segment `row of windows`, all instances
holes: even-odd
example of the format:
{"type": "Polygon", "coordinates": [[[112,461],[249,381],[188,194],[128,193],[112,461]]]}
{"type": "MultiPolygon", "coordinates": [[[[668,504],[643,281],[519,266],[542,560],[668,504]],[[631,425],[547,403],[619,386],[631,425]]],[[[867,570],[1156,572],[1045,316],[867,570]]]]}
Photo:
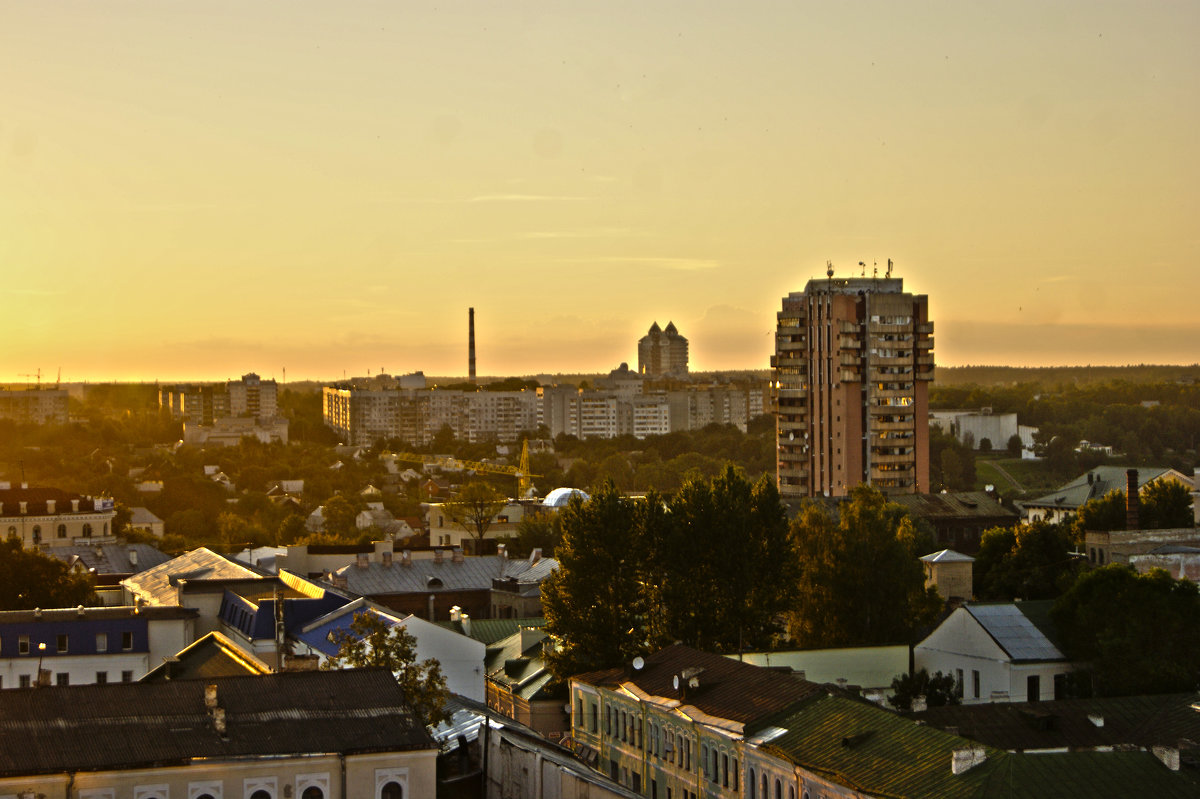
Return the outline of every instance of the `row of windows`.
{"type": "MultiPolygon", "coordinates": [[[[31,530],[32,534],[32,540],[38,543],[41,539],[42,529],[40,525],[34,525],[31,530]]],[[[57,538],[68,538],[66,524],[59,524],[56,529],[57,538]]],[[[94,530],[90,523],[85,523],[82,527],[82,536],[90,538],[93,534],[94,530]]],[[[8,529],[8,537],[13,538],[20,537],[20,532],[16,526],[10,526],[8,529]]],[[[103,524],[102,536],[108,536],[108,524],[107,522],[103,524]]]]}
{"type": "MultiPolygon", "coordinates": [[[[55,639],[55,654],[64,654],[70,652],[70,634],[56,634],[55,639]]],[[[18,655],[30,655],[34,652],[30,635],[19,635],[18,640],[18,655]]],[[[109,633],[101,632],[95,634],[95,652],[104,653],[109,651],[109,633]]],[[[121,632],[121,651],[131,651],[134,646],[134,635],[132,631],[121,632]]],[[[39,655],[45,654],[47,647],[45,642],[39,642],[36,647],[39,655]]]]}
{"type": "MultiPolygon", "coordinates": [[[[278,793],[275,778],[259,778],[247,781],[247,785],[243,792],[244,799],[277,799],[278,793]]],[[[190,783],[187,795],[193,799],[224,799],[224,793],[220,781],[212,782],[190,783]]],[[[298,794],[299,799],[326,799],[327,793],[328,775],[313,775],[308,778],[300,778],[306,782],[321,783],[305,785],[298,794]]],[[[133,796],[137,799],[169,799],[170,791],[168,785],[147,785],[134,787],[133,796]]],[[[378,799],[404,799],[404,789],[399,781],[389,780],[378,788],[378,799]]],[[[110,788],[82,789],[79,793],[80,799],[115,799],[116,791],[110,788]]],[[[283,793],[289,797],[293,794],[288,786],[283,793]]]]}
{"type": "MultiPolygon", "coordinates": [[[[60,672],[55,674],[55,684],[61,686],[68,686],[70,683],[70,672],[60,672]]],[[[18,686],[21,688],[28,688],[32,686],[34,676],[29,674],[19,676],[19,681],[18,686]]],[[[108,684],[108,671],[97,671],[95,674],[95,684],[108,684]]],[[[121,673],[121,682],[132,682],[134,673],[132,670],[123,670],[121,673]]],[[[0,675],[0,689],[3,689],[3,679],[0,675]]]]}

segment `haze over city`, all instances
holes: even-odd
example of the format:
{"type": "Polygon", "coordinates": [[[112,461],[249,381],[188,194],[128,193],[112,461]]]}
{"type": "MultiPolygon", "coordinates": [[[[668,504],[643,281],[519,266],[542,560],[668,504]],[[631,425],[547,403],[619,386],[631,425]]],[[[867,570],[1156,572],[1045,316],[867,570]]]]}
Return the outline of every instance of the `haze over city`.
{"type": "Polygon", "coordinates": [[[767,368],[780,298],[834,266],[840,276],[883,273],[890,257],[908,290],[929,295],[938,364],[1068,365],[1195,362],[1200,165],[1194,135],[1200,124],[1200,5],[1189,3],[493,3],[266,4],[0,3],[0,316],[5,341],[0,383],[61,369],[64,380],[224,379],[251,370],[289,381],[378,372],[466,373],[466,307],[475,306],[479,371],[486,375],[603,371],[636,359],[636,341],[654,323],[673,321],[690,342],[693,370],[767,368]]]}

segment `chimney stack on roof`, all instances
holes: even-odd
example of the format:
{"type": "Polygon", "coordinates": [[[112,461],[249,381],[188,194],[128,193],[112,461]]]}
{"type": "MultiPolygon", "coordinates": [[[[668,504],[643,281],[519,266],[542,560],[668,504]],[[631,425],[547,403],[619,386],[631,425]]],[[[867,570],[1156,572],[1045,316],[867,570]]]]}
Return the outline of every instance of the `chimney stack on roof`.
{"type": "Polygon", "coordinates": [[[360,569],[367,569],[369,566],[369,553],[363,553],[359,552],[356,557],[356,566],[360,569]]]}
{"type": "Polygon", "coordinates": [[[464,563],[464,553],[462,547],[455,547],[452,552],[452,562],[457,563],[464,563]]]}
{"type": "Polygon", "coordinates": [[[391,568],[393,564],[393,552],[386,550],[382,552],[382,564],[384,568],[391,568]]]}
{"type": "Polygon", "coordinates": [[[1140,509],[1138,469],[1127,469],[1126,474],[1126,529],[1131,531],[1140,529],[1139,513],[1140,509]]]}
{"type": "Polygon", "coordinates": [[[986,751],[983,747],[972,747],[968,748],[953,749],[952,754],[952,774],[959,775],[964,773],[972,768],[985,762],[987,758],[986,751]]]}

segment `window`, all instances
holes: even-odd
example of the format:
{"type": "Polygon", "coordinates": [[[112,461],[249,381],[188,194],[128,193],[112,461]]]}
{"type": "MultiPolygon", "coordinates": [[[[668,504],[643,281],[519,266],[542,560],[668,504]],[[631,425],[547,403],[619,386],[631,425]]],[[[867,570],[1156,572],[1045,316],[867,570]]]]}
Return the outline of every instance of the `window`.
{"type": "Polygon", "coordinates": [[[124,651],[128,651],[132,650],[134,645],[133,640],[133,634],[130,630],[122,633],[122,648],[124,651]]]}
{"type": "Polygon", "coordinates": [[[964,674],[963,669],[956,669],[956,673],[955,692],[957,696],[961,698],[964,693],[964,674]]]}
{"type": "Polygon", "coordinates": [[[728,788],[729,786],[729,755],[724,753],[721,755],[722,761],[722,786],[728,788]]]}
{"type": "Polygon", "coordinates": [[[20,675],[19,680],[19,687],[23,688],[27,688],[31,687],[31,675],[20,675]]]}
{"type": "Polygon", "coordinates": [[[126,683],[133,682],[133,670],[125,670],[121,672],[121,681],[126,683]]]}
{"type": "Polygon", "coordinates": [[[103,653],[107,651],[107,633],[96,633],[95,642],[95,651],[98,653],[103,653]]]}
{"type": "Polygon", "coordinates": [[[8,535],[11,539],[11,537],[18,537],[18,531],[15,525],[8,528],[8,535]]]}
{"type": "Polygon", "coordinates": [[[732,759],[732,777],[731,781],[733,790],[737,793],[740,784],[738,772],[739,767],[737,758],[736,757],[732,759]]]}
{"type": "Polygon", "coordinates": [[[325,799],[323,791],[318,787],[314,786],[310,786],[305,789],[301,795],[301,799],[325,799]]]}
{"type": "Polygon", "coordinates": [[[782,799],[782,785],[780,780],[777,777],[774,784],[774,795],[775,799],[782,799]]]}
{"type": "Polygon", "coordinates": [[[977,699],[980,698],[980,672],[977,670],[972,670],[973,690],[973,698],[977,699]]]}
{"type": "Polygon", "coordinates": [[[82,533],[84,537],[91,537],[92,533],[92,527],[90,523],[85,523],[82,528],[82,533]]]}
{"type": "Polygon", "coordinates": [[[57,527],[57,538],[67,538],[67,528],[65,524],[59,524],[57,527]]]}
{"type": "Polygon", "coordinates": [[[576,726],[582,728],[584,724],[584,714],[583,701],[582,697],[577,697],[576,702],[576,726]]]}
{"type": "Polygon", "coordinates": [[[107,684],[107,671],[97,671],[96,674],[96,678],[95,680],[96,684],[107,684]]]}
{"type": "Polygon", "coordinates": [[[272,799],[270,792],[264,789],[257,789],[250,795],[249,799],[272,799]]]}
{"type": "Polygon", "coordinates": [[[68,652],[69,636],[65,634],[58,634],[56,637],[56,651],[59,653],[64,653],[68,652]]]}
{"type": "Polygon", "coordinates": [[[18,653],[22,655],[26,655],[30,653],[30,640],[28,635],[21,635],[18,639],[18,653]]]}
{"type": "Polygon", "coordinates": [[[755,771],[752,767],[748,772],[748,779],[749,799],[757,799],[756,788],[755,771]]]}
{"type": "Polygon", "coordinates": [[[61,672],[56,674],[56,684],[59,686],[68,686],[70,683],[70,677],[69,673],[65,672],[61,672]]]}
{"type": "Polygon", "coordinates": [[[32,529],[32,535],[34,541],[41,541],[41,529],[39,525],[34,525],[32,529]]]}
{"type": "Polygon", "coordinates": [[[598,732],[598,706],[594,703],[590,703],[590,732],[598,732]]]}
{"type": "Polygon", "coordinates": [[[1040,679],[1039,675],[1029,675],[1027,678],[1027,702],[1036,702],[1040,701],[1040,679]]]}

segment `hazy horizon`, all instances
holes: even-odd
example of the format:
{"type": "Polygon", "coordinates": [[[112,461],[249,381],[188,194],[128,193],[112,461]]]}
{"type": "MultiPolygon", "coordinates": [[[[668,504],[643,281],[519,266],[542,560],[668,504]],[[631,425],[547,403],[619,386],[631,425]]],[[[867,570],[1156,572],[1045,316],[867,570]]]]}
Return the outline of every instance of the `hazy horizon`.
{"type": "Polygon", "coordinates": [[[1200,4],[963,3],[585,3],[331,4],[0,2],[0,269],[0,312],[5,338],[0,383],[30,382],[29,373],[71,382],[225,380],[251,371],[291,382],[379,372],[466,373],[467,307],[476,308],[478,371],[496,375],[608,372],[623,361],[636,368],[636,343],[652,324],[673,321],[689,342],[695,371],[767,368],[781,297],[824,275],[827,259],[841,276],[882,274],[890,257],[908,292],[928,294],[938,365],[1048,366],[1194,363],[1200,339],[1193,264],[1200,262],[1200,152],[1193,141],[1200,122],[1200,4]]]}

